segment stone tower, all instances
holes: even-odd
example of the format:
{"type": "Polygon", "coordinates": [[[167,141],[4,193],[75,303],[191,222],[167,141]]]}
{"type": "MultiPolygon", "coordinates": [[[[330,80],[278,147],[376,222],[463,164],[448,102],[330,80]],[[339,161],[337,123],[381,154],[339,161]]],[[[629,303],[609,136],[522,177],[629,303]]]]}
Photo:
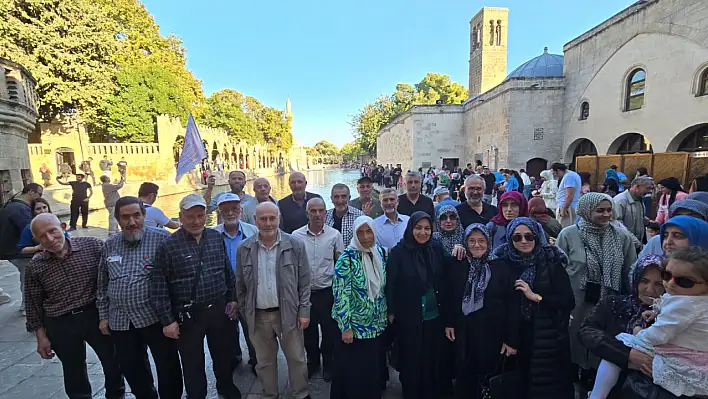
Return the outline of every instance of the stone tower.
{"type": "Polygon", "coordinates": [[[483,93],[501,83],[506,76],[507,68],[508,8],[483,7],[470,22],[470,49],[469,72],[469,95],[472,96],[483,93]]]}

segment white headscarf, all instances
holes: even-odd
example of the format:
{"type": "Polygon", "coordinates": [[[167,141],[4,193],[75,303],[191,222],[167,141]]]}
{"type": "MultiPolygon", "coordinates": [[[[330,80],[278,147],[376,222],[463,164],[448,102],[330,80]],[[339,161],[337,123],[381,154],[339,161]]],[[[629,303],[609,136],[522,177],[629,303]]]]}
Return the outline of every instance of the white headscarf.
{"type": "Polygon", "coordinates": [[[378,251],[374,239],[374,244],[368,248],[364,248],[358,240],[357,231],[364,224],[368,225],[374,233],[374,237],[376,237],[376,230],[374,224],[373,219],[364,215],[355,219],[353,229],[353,236],[348,248],[361,252],[361,263],[367,283],[367,289],[368,295],[371,300],[376,300],[379,296],[383,274],[383,261],[378,251]]]}

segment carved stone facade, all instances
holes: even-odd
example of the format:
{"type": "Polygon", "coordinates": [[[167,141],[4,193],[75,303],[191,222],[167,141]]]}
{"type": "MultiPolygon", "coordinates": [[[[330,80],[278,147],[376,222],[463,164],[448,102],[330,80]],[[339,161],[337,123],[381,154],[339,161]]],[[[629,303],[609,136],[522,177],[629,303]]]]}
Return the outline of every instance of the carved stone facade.
{"type": "Polygon", "coordinates": [[[506,73],[507,9],[483,8],[470,22],[470,98],[461,105],[415,106],[380,129],[377,141],[379,156],[385,155],[386,163],[402,162],[405,169],[416,169],[426,163],[437,164],[460,144],[464,147],[459,159],[460,164],[479,160],[493,168],[527,168],[536,173],[542,168],[559,161],[572,164],[578,155],[679,151],[695,152],[694,156],[705,156],[708,149],[708,2],[704,0],[645,0],[634,4],[564,46],[564,56],[544,53],[524,64],[505,78],[495,73],[501,65],[506,73]],[[397,125],[402,120],[423,118],[428,126],[446,125],[446,129],[437,129],[436,138],[440,146],[428,145],[426,151],[416,151],[416,143],[428,143],[429,131],[412,128],[407,138],[397,125]],[[457,127],[448,123],[450,114],[461,114],[457,127]],[[411,143],[391,149],[382,148],[392,141],[411,143]]]}
{"type": "Polygon", "coordinates": [[[24,67],[9,60],[0,58],[0,198],[0,203],[4,203],[15,193],[22,190],[26,184],[32,181],[32,176],[27,143],[29,134],[34,131],[37,114],[37,95],[35,89],[36,81],[24,67]]]}

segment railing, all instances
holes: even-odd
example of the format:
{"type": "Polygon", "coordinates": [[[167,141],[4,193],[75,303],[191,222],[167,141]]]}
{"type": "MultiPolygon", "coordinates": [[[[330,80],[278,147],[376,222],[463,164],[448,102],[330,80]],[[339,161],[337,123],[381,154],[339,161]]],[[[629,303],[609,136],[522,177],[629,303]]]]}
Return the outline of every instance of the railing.
{"type": "Polygon", "coordinates": [[[38,156],[43,155],[43,149],[42,144],[28,144],[29,155],[32,156],[38,156]]]}
{"type": "Polygon", "coordinates": [[[126,144],[89,144],[88,148],[90,156],[117,155],[138,155],[142,154],[146,155],[159,154],[159,148],[158,144],[152,143],[141,143],[137,144],[133,143],[128,143],[126,144]]]}

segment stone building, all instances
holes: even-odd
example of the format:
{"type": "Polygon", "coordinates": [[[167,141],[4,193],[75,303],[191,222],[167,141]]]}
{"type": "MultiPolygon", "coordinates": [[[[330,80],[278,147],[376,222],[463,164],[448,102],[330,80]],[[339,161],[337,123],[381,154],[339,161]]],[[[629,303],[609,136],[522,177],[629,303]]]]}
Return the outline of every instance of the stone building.
{"type": "Polygon", "coordinates": [[[0,58],[0,109],[0,160],[0,203],[4,203],[16,192],[21,191],[26,184],[32,181],[32,175],[27,144],[29,134],[35,130],[35,126],[37,114],[37,95],[35,89],[36,81],[24,67],[9,60],[0,58]]]}
{"type": "Polygon", "coordinates": [[[508,10],[496,8],[485,8],[470,21],[469,97],[463,104],[415,106],[395,118],[377,133],[378,163],[401,163],[408,169],[429,165],[455,166],[479,160],[493,168],[525,168],[535,175],[553,162],[559,161],[573,165],[576,156],[677,151],[691,152],[696,156],[705,156],[708,149],[708,0],[640,0],[565,45],[563,55],[549,54],[547,49],[501,79],[500,71],[506,72],[508,10]]]}

